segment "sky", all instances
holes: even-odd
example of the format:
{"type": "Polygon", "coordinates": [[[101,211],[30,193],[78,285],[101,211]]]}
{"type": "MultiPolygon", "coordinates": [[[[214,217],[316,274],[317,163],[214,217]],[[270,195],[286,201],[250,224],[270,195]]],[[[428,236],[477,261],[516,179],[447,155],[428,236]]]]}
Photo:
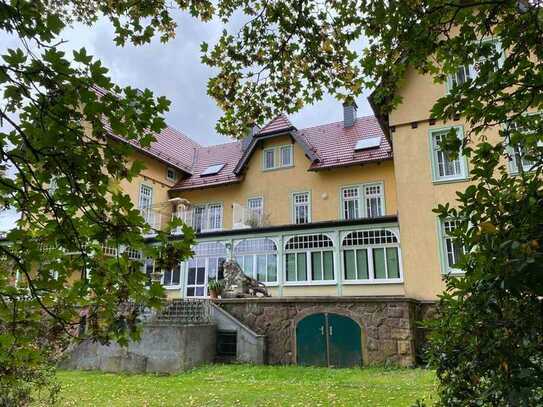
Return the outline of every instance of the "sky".
{"type": "MultiPolygon", "coordinates": [[[[169,111],[166,115],[166,120],[169,125],[183,132],[203,145],[211,145],[231,141],[215,131],[214,126],[221,113],[214,100],[206,94],[207,81],[213,74],[212,70],[200,62],[200,43],[205,41],[212,45],[218,38],[223,28],[220,22],[202,23],[189,16],[178,13],[176,19],[178,26],[176,37],[165,44],[155,39],[149,44],[137,47],[129,44],[123,47],[116,46],[113,40],[114,32],[110,22],[102,18],[92,27],[77,25],[64,31],[60,37],[67,41],[63,46],[67,52],[85,47],[89,55],[93,55],[102,61],[103,65],[109,69],[112,80],[122,86],[130,86],[142,89],[148,88],[158,95],[167,97],[172,103],[169,111]]],[[[321,102],[305,108],[289,118],[296,127],[301,128],[342,120],[342,103],[327,95],[321,102]]],[[[0,54],[4,54],[7,48],[18,46],[15,40],[0,32],[0,54]]],[[[367,93],[357,100],[359,116],[373,114],[366,99],[367,93]]],[[[16,218],[16,213],[0,213],[0,231],[9,227],[16,218]]]]}

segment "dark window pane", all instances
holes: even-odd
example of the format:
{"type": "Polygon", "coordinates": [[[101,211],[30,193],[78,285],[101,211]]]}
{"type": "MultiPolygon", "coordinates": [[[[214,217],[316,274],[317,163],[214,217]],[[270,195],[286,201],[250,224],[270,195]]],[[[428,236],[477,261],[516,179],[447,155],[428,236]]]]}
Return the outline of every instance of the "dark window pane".
{"type": "Polygon", "coordinates": [[[354,250],[345,250],[344,252],[345,278],[347,280],[352,280],[356,279],[355,253],[354,250]]]}
{"type": "Polygon", "coordinates": [[[179,285],[180,281],[180,265],[177,265],[174,269],[172,275],[172,285],[179,285]]]}
{"type": "Polygon", "coordinates": [[[164,273],[164,277],[163,282],[164,280],[164,285],[171,285],[172,273],[172,271],[170,270],[166,270],[164,273]]]}
{"type": "Polygon", "coordinates": [[[268,255],[267,272],[267,281],[269,282],[273,282],[277,281],[277,256],[275,255],[268,255]]]}
{"type": "Polygon", "coordinates": [[[368,279],[369,277],[368,267],[367,256],[367,249],[360,249],[356,251],[356,257],[358,273],[358,279],[368,279]]]}
{"type": "Polygon", "coordinates": [[[334,265],[333,252],[331,251],[327,251],[323,252],[323,262],[324,276],[324,280],[333,280],[334,278],[334,265]]]}
{"type": "Polygon", "coordinates": [[[193,285],[195,284],[196,274],[196,268],[190,268],[188,269],[187,284],[189,285],[193,285]]]}
{"type": "Polygon", "coordinates": [[[399,268],[398,249],[394,247],[390,248],[390,247],[386,249],[387,257],[387,261],[388,277],[391,278],[398,278],[400,277],[399,268]]]}
{"type": "Polygon", "coordinates": [[[224,279],[224,264],[226,259],[224,258],[219,258],[218,263],[218,271],[217,278],[220,280],[224,279]]]}
{"type": "Polygon", "coordinates": [[[204,284],[205,280],[205,268],[198,268],[197,271],[196,284],[204,284]]]}
{"type": "Polygon", "coordinates": [[[204,287],[196,287],[196,291],[195,292],[196,296],[204,296],[204,287]]]}
{"type": "Polygon", "coordinates": [[[313,252],[311,253],[312,261],[312,279],[315,280],[322,280],[323,278],[322,267],[321,256],[321,252],[313,252]]]}
{"type": "Polygon", "coordinates": [[[306,253],[298,253],[297,256],[297,280],[300,281],[306,281],[307,279],[307,260],[306,253]]]}
{"type": "Polygon", "coordinates": [[[194,287],[188,287],[187,290],[187,296],[190,297],[194,296],[195,295],[195,291],[194,287]]]}
{"type": "Polygon", "coordinates": [[[373,249],[373,258],[375,278],[378,279],[386,279],[385,256],[384,248],[377,248],[373,249]]]}
{"type": "Polygon", "coordinates": [[[287,281],[296,281],[296,269],[295,271],[296,263],[296,258],[294,253],[288,253],[286,256],[286,269],[287,281]]]}

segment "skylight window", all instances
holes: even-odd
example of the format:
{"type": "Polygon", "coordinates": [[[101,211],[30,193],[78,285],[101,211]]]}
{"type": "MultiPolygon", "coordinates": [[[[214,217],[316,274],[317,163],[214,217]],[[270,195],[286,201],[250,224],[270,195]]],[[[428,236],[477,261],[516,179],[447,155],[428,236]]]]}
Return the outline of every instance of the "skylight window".
{"type": "Polygon", "coordinates": [[[381,137],[370,137],[372,138],[368,138],[362,139],[357,141],[355,148],[355,151],[364,150],[372,148],[380,147],[381,137]]]}
{"type": "Polygon", "coordinates": [[[206,176],[215,175],[219,173],[223,168],[226,165],[224,164],[215,164],[217,165],[212,165],[206,168],[201,174],[201,176],[206,176]]]}

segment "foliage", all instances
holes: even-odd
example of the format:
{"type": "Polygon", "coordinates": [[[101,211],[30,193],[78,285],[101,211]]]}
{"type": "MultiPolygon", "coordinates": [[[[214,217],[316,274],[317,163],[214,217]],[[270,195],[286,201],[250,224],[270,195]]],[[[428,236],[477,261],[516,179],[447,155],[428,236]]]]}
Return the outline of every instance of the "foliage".
{"type": "MultiPolygon", "coordinates": [[[[142,236],[149,228],[140,214],[120,187],[121,181],[131,181],[144,168],[141,162],[127,160],[133,149],[128,143],[116,141],[111,135],[145,147],[165,125],[162,115],[170,105],[164,97],[155,98],[149,90],[139,92],[129,87],[122,89],[112,83],[101,63],[82,49],[67,57],[59,48],[59,33],[72,18],[92,22],[97,15],[92,7],[82,7],[88,2],[48,1],[0,1],[0,32],[19,38],[20,46],[8,50],[0,58],[0,90],[3,96],[0,111],[0,137],[2,169],[12,169],[15,176],[4,170],[0,176],[0,207],[17,209],[21,216],[17,229],[10,231],[0,248],[2,259],[0,273],[0,386],[3,405],[24,405],[30,401],[30,387],[49,387],[49,365],[54,362],[63,349],[78,332],[79,322],[86,321],[84,336],[103,341],[116,340],[122,343],[138,337],[137,314],[119,306],[127,302],[135,302],[154,307],[160,306],[164,295],[163,288],[156,282],[146,289],[146,277],[131,251],[141,251],[143,256],[168,257],[162,253],[169,232],[158,233],[156,247],[147,247],[142,236]],[[114,250],[115,256],[105,255],[106,247],[114,250]]],[[[167,243],[167,250],[174,251],[178,261],[189,255],[193,233],[185,227],[185,240],[167,243]]]]}
{"type": "Polygon", "coordinates": [[[178,375],[162,376],[155,375],[111,374],[97,372],[61,371],[57,374],[62,387],[59,399],[61,406],[83,405],[110,406],[144,405],[151,406],[197,406],[212,405],[235,406],[336,406],[407,407],[412,399],[419,398],[430,402],[435,399],[436,381],[434,371],[419,369],[391,369],[375,368],[353,369],[335,369],[288,366],[263,366],[231,364],[204,366],[178,375]]]}
{"type": "Polygon", "coordinates": [[[213,280],[208,283],[208,289],[209,291],[213,291],[219,295],[224,287],[224,283],[223,280],[213,280]]]}

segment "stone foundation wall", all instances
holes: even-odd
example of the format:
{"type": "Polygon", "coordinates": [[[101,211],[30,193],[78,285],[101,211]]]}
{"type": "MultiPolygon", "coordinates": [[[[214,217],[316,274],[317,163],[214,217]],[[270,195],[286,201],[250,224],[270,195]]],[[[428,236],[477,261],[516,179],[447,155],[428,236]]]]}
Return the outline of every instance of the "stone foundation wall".
{"type": "Polygon", "coordinates": [[[413,366],[416,360],[415,345],[415,322],[417,302],[411,299],[378,297],[371,298],[349,297],[285,297],[277,298],[226,299],[216,301],[221,307],[259,334],[266,335],[266,362],[270,364],[296,364],[296,327],[298,322],[306,316],[316,313],[333,313],[347,316],[358,322],[362,329],[362,352],[364,365],[386,364],[404,366],[413,366]]]}
{"type": "Polygon", "coordinates": [[[105,345],[87,340],[77,345],[66,354],[60,366],[67,369],[88,370],[99,370],[109,372],[149,373],[173,373],[187,370],[199,365],[212,363],[215,357],[216,343],[216,324],[180,325],[164,325],[144,324],[140,342],[130,342],[127,347],[122,347],[115,343],[105,345]]]}

